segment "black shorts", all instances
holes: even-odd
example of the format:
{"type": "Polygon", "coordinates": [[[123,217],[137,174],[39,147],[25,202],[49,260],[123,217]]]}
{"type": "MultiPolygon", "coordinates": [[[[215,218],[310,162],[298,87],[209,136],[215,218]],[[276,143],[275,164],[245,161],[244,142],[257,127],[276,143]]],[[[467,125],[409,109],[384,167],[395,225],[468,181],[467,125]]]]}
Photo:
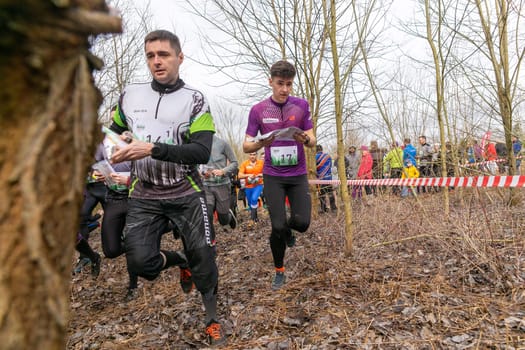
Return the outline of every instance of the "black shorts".
{"type": "Polygon", "coordinates": [[[181,235],[185,252],[192,274],[192,278],[198,290],[204,293],[214,289],[218,280],[218,272],[215,260],[215,233],[209,217],[204,192],[198,192],[181,198],[152,200],[148,199],[130,199],[128,203],[128,211],[124,233],[124,244],[128,268],[132,272],[149,280],[155,279],[163,269],[164,262],[160,252],[161,237],[165,233],[170,221],[174,224],[181,235]]]}

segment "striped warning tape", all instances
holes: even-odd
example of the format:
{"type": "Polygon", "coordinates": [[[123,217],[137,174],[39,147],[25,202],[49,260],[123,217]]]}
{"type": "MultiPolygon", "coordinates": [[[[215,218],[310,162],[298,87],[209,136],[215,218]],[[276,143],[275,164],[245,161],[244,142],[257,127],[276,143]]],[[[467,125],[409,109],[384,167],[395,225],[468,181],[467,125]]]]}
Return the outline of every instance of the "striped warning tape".
{"type": "MultiPolygon", "coordinates": [[[[497,159],[489,161],[484,161],[472,163],[466,163],[462,165],[465,167],[471,167],[482,166],[488,164],[492,162],[500,163],[502,162],[506,162],[509,160],[506,158],[499,158],[501,159],[497,159]]],[[[515,158],[518,160],[523,158],[523,156],[519,156],[515,158]]]]}
{"type": "MultiPolygon", "coordinates": [[[[425,186],[448,187],[525,187],[525,176],[484,176],[462,177],[428,178],[392,179],[394,178],[382,179],[350,180],[346,181],[348,185],[392,186],[425,186]]],[[[309,183],[314,185],[321,184],[339,185],[341,180],[309,180],[309,183]]]]}

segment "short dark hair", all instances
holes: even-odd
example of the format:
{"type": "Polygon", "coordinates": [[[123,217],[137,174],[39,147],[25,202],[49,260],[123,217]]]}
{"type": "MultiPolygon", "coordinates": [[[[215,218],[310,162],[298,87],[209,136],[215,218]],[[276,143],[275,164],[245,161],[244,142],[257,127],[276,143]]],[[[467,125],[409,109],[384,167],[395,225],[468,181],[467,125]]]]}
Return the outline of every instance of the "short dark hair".
{"type": "Polygon", "coordinates": [[[173,33],[169,31],[165,30],[156,30],[147,34],[144,40],[144,47],[148,42],[159,41],[169,41],[170,45],[175,51],[178,55],[182,51],[180,41],[178,37],[173,33]]]}
{"type": "Polygon", "coordinates": [[[273,77],[289,78],[294,78],[296,74],[296,70],[293,64],[292,64],[285,60],[279,60],[272,65],[270,69],[270,75],[273,79],[273,77]]]}
{"type": "Polygon", "coordinates": [[[323,151],[323,149],[322,145],[318,145],[320,144],[316,145],[316,151],[318,152],[319,151],[323,151]]]}
{"type": "Polygon", "coordinates": [[[409,138],[404,138],[404,143],[406,144],[410,144],[411,143],[411,139],[409,138]]]}

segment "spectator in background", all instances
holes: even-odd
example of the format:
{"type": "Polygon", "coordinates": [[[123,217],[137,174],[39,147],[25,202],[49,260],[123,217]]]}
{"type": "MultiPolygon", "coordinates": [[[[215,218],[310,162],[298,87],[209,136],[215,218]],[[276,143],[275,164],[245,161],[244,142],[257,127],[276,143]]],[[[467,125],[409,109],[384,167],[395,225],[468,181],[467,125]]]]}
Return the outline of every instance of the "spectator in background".
{"type": "Polygon", "coordinates": [[[348,154],[345,158],[345,166],[347,179],[352,180],[357,178],[357,174],[359,167],[361,158],[360,156],[356,151],[356,147],[352,145],[353,146],[350,146],[348,150],[348,154]]]}
{"type": "MultiPolygon", "coordinates": [[[[454,171],[454,157],[452,143],[448,140],[445,145],[446,153],[445,152],[446,170],[447,168],[446,176],[448,177],[452,177],[455,175],[454,171]]],[[[442,176],[440,172],[438,176],[442,176]]],[[[440,167],[440,171],[441,173],[441,169],[440,167]]]]}
{"type": "Polygon", "coordinates": [[[505,158],[507,155],[507,150],[506,145],[502,142],[497,142],[495,145],[496,152],[499,158],[505,158]]]}
{"type": "Polygon", "coordinates": [[[495,147],[498,158],[497,164],[498,168],[500,174],[506,174],[508,169],[507,154],[508,154],[507,149],[505,144],[501,142],[496,142],[495,147]]]}
{"type": "Polygon", "coordinates": [[[484,160],[483,152],[482,148],[479,144],[477,140],[473,140],[473,150],[476,162],[480,162],[484,160]]]}
{"type": "Polygon", "coordinates": [[[473,139],[469,141],[469,144],[466,152],[467,154],[467,160],[470,165],[468,167],[469,173],[478,174],[479,171],[483,171],[484,165],[480,164],[483,160],[483,153],[479,144],[477,140],[473,139]]]}
{"type": "MultiPolygon", "coordinates": [[[[401,178],[402,173],[403,169],[403,151],[399,145],[399,143],[394,141],[391,146],[391,150],[387,153],[383,161],[384,166],[383,170],[386,176],[387,173],[389,178],[401,178]]],[[[392,193],[397,195],[400,191],[398,186],[393,186],[392,193]]]]}
{"type": "MultiPolygon", "coordinates": [[[[418,161],[420,176],[425,178],[432,177],[432,154],[433,152],[432,147],[427,141],[426,136],[422,135],[419,138],[419,147],[417,159],[418,161]]],[[[428,189],[424,186],[422,186],[418,189],[422,192],[427,192],[428,189]]]]}
{"type": "MultiPolygon", "coordinates": [[[[419,176],[419,172],[417,168],[412,164],[411,160],[408,160],[402,172],[402,179],[418,178],[419,176]]],[[[401,197],[406,197],[410,195],[415,195],[414,187],[412,186],[404,185],[402,188],[401,193],[401,197]]]]}
{"type": "Polygon", "coordinates": [[[472,164],[476,162],[475,152],[474,151],[473,142],[467,145],[466,154],[467,162],[470,164],[472,164]]]}
{"type": "Polygon", "coordinates": [[[403,153],[403,162],[406,167],[407,165],[409,160],[415,166],[417,165],[416,161],[417,151],[415,147],[411,144],[411,139],[409,138],[405,138],[403,142],[404,142],[403,153]]]}
{"type": "MultiPolygon", "coordinates": [[[[332,160],[329,154],[323,152],[323,146],[318,144],[316,147],[316,167],[317,179],[322,180],[332,180],[332,160]]],[[[327,196],[330,204],[330,210],[333,212],[337,212],[336,202],[335,198],[332,184],[319,184],[318,187],[318,192],[321,209],[322,213],[328,212],[327,201],[327,196]]]]}
{"type": "Polygon", "coordinates": [[[440,177],[441,175],[441,148],[440,150],[441,145],[439,143],[435,143],[434,145],[433,143],[432,163],[432,176],[436,177],[440,177]]]}
{"type": "MultiPolygon", "coordinates": [[[[386,153],[378,147],[378,142],[374,140],[370,142],[370,146],[369,151],[373,161],[372,170],[372,177],[375,179],[379,179],[383,178],[383,159],[386,153]]],[[[376,195],[377,186],[372,186],[372,192],[376,195]]]]}
{"type": "MultiPolygon", "coordinates": [[[[360,180],[372,179],[372,169],[373,161],[368,148],[366,145],[360,146],[361,154],[361,159],[359,167],[357,174],[357,179],[360,180]]],[[[359,186],[354,187],[352,194],[352,198],[362,198],[362,185],[357,185],[359,186]]],[[[364,187],[367,195],[371,195],[372,191],[369,185],[365,185],[364,187]]]]}
{"type": "Polygon", "coordinates": [[[520,140],[515,136],[512,136],[512,147],[513,153],[516,159],[516,171],[515,175],[520,175],[520,163],[521,165],[520,153],[522,148],[522,144],[520,140]]]}
{"type": "MultiPolygon", "coordinates": [[[[356,147],[353,145],[349,147],[348,152],[344,159],[345,161],[345,168],[347,180],[354,180],[357,178],[357,174],[359,167],[361,159],[360,155],[356,151],[356,147]]],[[[355,185],[348,185],[348,192],[353,194],[355,185]]]]}
{"type": "Polygon", "coordinates": [[[498,156],[496,150],[495,145],[494,143],[489,141],[486,145],[485,148],[485,159],[486,163],[485,168],[489,174],[494,175],[496,175],[498,168],[496,161],[498,156]]]}

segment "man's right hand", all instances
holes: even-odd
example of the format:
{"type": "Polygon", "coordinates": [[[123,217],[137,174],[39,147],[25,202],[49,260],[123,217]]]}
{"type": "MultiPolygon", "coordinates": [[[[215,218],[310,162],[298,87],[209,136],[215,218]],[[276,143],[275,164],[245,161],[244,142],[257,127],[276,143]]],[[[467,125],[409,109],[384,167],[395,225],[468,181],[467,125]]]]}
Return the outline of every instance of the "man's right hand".
{"type": "Polygon", "coordinates": [[[154,145],[153,143],[148,143],[134,139],[131,143],[125,147],[119,148],[115,152],[111,157],[111,163],[119,163],[123,161],[132,160],[136,160],[144,158],[151,155],[152,149],[154,145]]]}

